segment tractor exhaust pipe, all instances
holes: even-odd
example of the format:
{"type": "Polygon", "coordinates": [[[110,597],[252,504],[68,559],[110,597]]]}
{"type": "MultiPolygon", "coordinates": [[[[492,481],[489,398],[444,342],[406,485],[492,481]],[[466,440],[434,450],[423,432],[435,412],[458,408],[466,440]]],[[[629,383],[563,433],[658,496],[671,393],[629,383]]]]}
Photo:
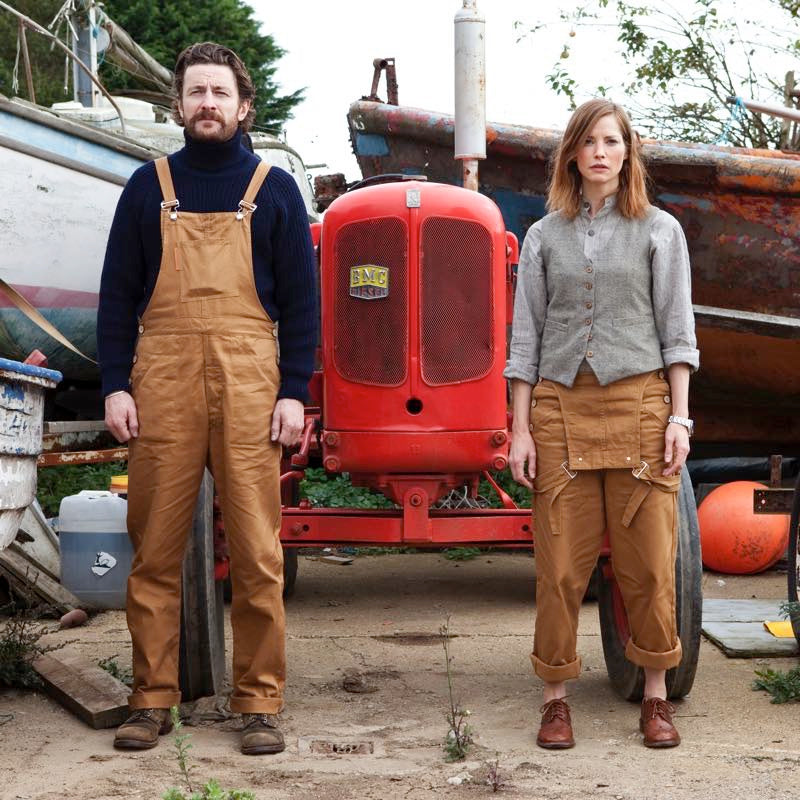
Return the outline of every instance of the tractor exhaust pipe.
{"type": "Polygon", "coordinates": [[[476,0],[463,0],[463,6],[454,19],[455,39],[455,159],[463,162],[463,187],[478,192],[478,160],[486,159],[485,78],[485,20],[476,7],[476,0]]]}

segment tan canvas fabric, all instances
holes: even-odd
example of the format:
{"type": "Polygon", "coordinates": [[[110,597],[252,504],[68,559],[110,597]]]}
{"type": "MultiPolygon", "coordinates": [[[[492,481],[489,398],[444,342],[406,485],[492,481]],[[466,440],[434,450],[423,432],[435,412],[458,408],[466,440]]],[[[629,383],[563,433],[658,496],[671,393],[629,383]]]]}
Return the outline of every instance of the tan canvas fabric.
{"type": "Polygon", "coordinates": [[[536,673],[546,681],[555,682],[578,677],[582,665],[576,651],[578,615],[581,603],[607,528],[610,536],[613,567],[627,609],[632,635],[625,652],[629,659],[640,666],[669,669],[680,662],[681,650],[676,628],[674,571],[677,525],[677,495],[679,476],[663,478],[664,433],[671,410],[670,389],[662,371],[654,371],[601,386],[593,373],[578,373],[572,389],[545,379],[534,385],[531,419],[537,452],[537,476],[534,482],[534,501],[536,577],[536,625],[532,660],[536,673]]]}
{"type": "MultiPolygon", "coordinates": [[[[232,711],[275,714],[282,708],[285,677],[285,624],[282,598],[283,558],[280,542],[280,446],[270,441],[270,423],[280,383],[275,327],[259,300],[254,284],[249,213],[186,213],[169,206],[161,213],[162,257],[155,290],[141,321],[130,386],[139,414],[140,434],[130,445],[128,527],[135,551],[128,587],[127,616],[133,644],[134,684],[129,701],[131,708],[164,707],[179,703],[178,658],[182,559],[203,469],[209,465],[219,494],[230,551],[233,592],[231,615],[234,642],[232,711]]],[[[175,200],[165,158],[156,163],[165,201],[175,200]]],[[[262,163],[256,171],[243,201],[251,202],[269,169],[262,163]]]]}

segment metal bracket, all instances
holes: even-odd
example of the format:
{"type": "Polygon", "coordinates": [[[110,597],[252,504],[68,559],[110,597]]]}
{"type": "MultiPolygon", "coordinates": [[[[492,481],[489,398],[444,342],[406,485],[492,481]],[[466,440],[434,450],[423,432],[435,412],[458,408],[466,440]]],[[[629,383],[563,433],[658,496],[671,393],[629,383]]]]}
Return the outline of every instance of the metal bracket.
{"type": "Polygon", "coordinates": [[[160,206],[162,210],[169,211],[169,216],[172,221],[177,220],[178,215],[177,212],[180,204],[178,200],[176,199],[171,201],[165,201],[161,202],[160,206]]]}
{"type": "Polygon", "coordinates": [[[395,58],[379,58],[373,60],[374,72],[372,85],[370,95],[361,99],[376,102],[382,102],[377,93],[381,74],[385,69],[386,73],[387,93],[387,103],[391,105],[398,105],[398,86],[396,77],[395,58]]]}
{"type": "Polygon", "coordinates": [[[236,220],[242,220],[248,213],[252,213],[256,210],[257,206],[256,204],[250,203],[243,200],[240,201],[236,216],[236,220]]]}

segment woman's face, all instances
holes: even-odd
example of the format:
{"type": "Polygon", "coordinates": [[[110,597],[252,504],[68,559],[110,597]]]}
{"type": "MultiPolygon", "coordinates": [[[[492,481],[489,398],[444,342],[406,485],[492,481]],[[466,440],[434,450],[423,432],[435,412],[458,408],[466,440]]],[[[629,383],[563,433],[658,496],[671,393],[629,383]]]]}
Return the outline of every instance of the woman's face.
{"type": "Polygon", "coordinates": [[[608,114],[599,118],[580,145],[576,157],[576,165],[582,178],[584,189],[590,186],[596,190],[601,188],[606,194],[617,190],[619,183],[619,177],[627,152],[620,126],[614,114],[608,114]]]}

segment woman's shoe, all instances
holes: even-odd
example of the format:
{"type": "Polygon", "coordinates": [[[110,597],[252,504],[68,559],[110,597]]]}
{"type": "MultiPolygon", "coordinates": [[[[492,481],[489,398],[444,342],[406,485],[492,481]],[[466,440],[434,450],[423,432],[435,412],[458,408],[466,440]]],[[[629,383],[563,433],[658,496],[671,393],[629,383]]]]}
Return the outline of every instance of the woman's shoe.
{"type": "Polygon", "coordinates": [[[567,749],[573,747],[575,743],[572,730],[569,706],[563,699],[554,699],[544,704],[540,710],[542,718],[540,727],[536,742],[538,746],[547,749],[567,749]]]}
{"type": "Polygon", "coordinates": [[[680,737],[672,721],[672,715],[676,709],[671,703],[663,699],[655,697],[643,700],[641,709],[640,724],[640,730],[644,735],[644,745],[653,748],[666,748],[680,745],[680,737]]]}

